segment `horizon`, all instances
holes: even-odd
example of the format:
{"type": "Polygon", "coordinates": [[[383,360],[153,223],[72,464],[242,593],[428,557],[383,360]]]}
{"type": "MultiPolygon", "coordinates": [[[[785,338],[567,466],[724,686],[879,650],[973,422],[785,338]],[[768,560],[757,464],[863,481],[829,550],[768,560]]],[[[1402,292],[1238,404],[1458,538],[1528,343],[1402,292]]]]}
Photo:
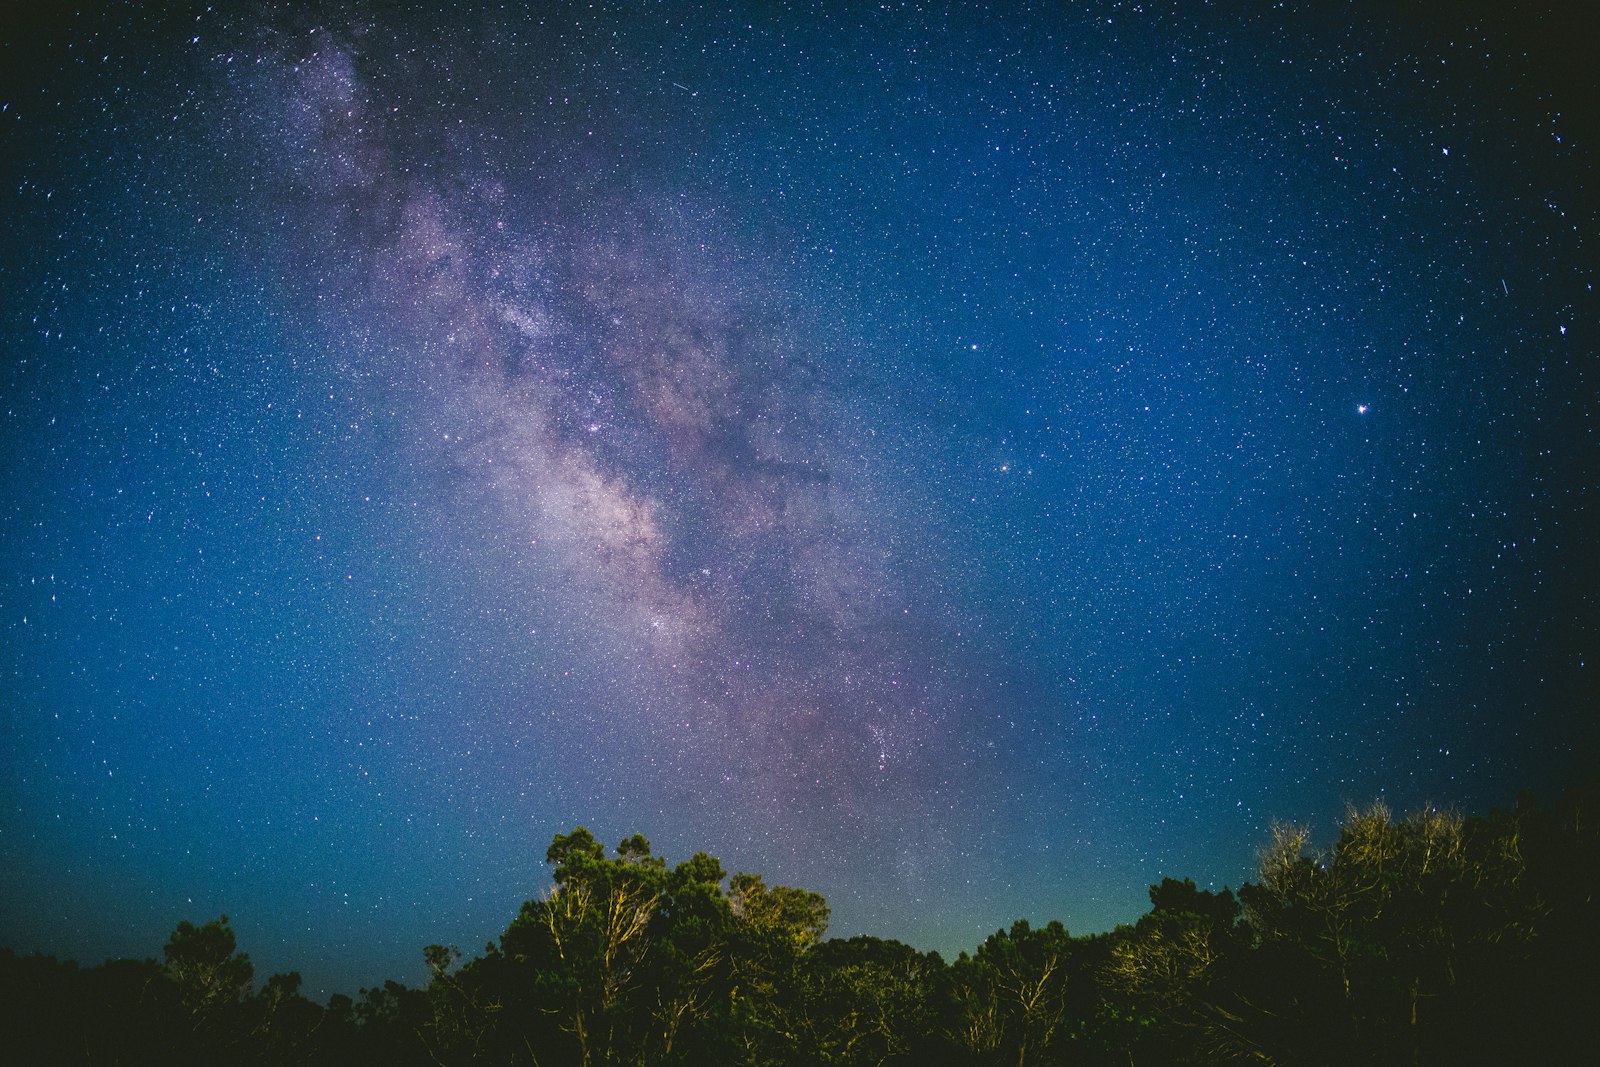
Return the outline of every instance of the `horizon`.
{"type": "MultiPolygon", "coordinates": [[[[1062,920],[1056,917],[1019,915],[977,935],[970,944],[947,949],[910,943],[897,938],[880,937],[868,929],[844,933],[835,932],[830,921],[822,940],[846,940],[863,937],[904,944],[919,952],[936,954],[947,963],[974,954],[989,936],[1005,934],[1021,922],[1037,929],[1062,920]]],[[[307,987],[317,1002],[326,1002],[330,996],[341,994],[354,998],[361,990],[381,988],[390,979],[413,988],[428,971],[426,964],[418,962],[410,976],[385,975],[347,988],[307,987]]],[[[1228,885],[1198,884],[1190,877],[1179,874],[1163,874],[1146,889],[1153,892],[1163,881],[1184,882],[1203,892],[1238,895],[1237,890],[1251,882],[1250,876],[1228,885]]],[[[1131,930],[1137,920],[1149,914],[1151,902],[1147,894],[1145,909],[1138,914],[1104,929],[1082,930],[1066,927],[1066,934],[1073,939],[1100,938],[1131,930]]],[[[449,940],[440,943],[460,950],[461,964],[483,957],[487,947],[497,947],[502,933],[492,935],[482,941],[483,947],[467,948],[449,940]]],[[[503,925],[508,927],[521,903],[548,900],[557,885],[548,878],[538,891],[507,911],[511,916],[503,925]]],[[[257,968],[250,988],[260,990],[273,975],[290,972],[300,973],[296,967],[257,968]]],[[[109,957],[103,960],[60,958],[62,962],[72,962],[82,967],[90,967],[123,959],[160,960],[156,952],[140,956],[109,957]]],[[[1318,854],[1331,847],[1336,835],[1319,835],[1313,826],[1309,846],[1318,854]]],[[[657,851],[652,842],[650,855],[664,861],[669,870],[690,857],[665,856],[657,851]]],[[[249,929],[248,918],[241,928],[238,916],[224,912],[219,915],[237,933],[249,929]]],[[[0,949],[11,952],[18,957],[53,954],[37,950],[18,950],[12,946],[0,945],[0,949]]],[[[219,917],[186,915],[174,920],[174,928],[180,922],[192,922],[199,925],[219,917]]],[[[764,877],[761,872],[729,867],[720,882],[727,882],[742,872],[764,877]]],[[[620,854],[615,846],[596,836],[608,859],[620,854]]],[[[240,934],[238,950],[255,963],[246,937],[240,934]]],[[[1418,811],[1438,810],[1459,811],[1455,807],[1424,804],[1418,811]]],[[[1457,812],[1469,820],[1487,817],[1488,813],[1457,812]]],[[[1542,805],[1560,797],[1536,797],[1542,805]]],[[[418,946],[416,955],[419,962],[423,957],[423,946],[418,946]]],[[[1578,787],[1569,784],[1562,789],[1562,795],[1578,787]]],[[[580,825],[567,832],[582,832],[589,828],[580,825]]],[[[1493,810],[1510,812],[1511,806],[1507,805],[1493,810]]],[[[808,885],[796,884],[794,888],[809,890],[808,885]]],[[[1352,806],[1346,806],[1347,815],[1357,810],[1352,806]]],[[[617,840],[625,841],[635,835],[624,835],[617,840]]],[[[1401,816],[1410,816],[1416,813],[1395,813],[1401,816]]],[[[763,879],[774,885],[779,884],[770,879],[763,879]]]]}

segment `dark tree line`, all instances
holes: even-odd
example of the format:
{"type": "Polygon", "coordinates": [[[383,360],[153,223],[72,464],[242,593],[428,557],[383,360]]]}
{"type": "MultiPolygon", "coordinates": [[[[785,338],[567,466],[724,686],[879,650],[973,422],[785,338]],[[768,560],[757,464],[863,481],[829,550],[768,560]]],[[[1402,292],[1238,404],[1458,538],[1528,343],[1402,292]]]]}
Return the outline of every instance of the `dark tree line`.
{"type": "Polygon", "coordinates": [[[1592,1063],[1600,1042],[1600,788],[1569,791],[1553,810],[1524,797],[1510,810],[1472,819],[1432,809],[1397,820],[1381,805],[1349,811],[1331,848],[1314,849],[1307,829],[1279,824],[1261,853],[1254,882],[1213,893],[1170,878],[1150,889],[1150,913],[1113,933],[1073,938],[1061,925],[1018,922],[952,962],[876,937],[825,940],[829,909],[821,895],[725,870],[704,852],[670,868],[637,834],[609,855],[585,828],[557,836],[548,851],[555,887],[522,907],[499,940],[468,960],[454,946],[426,946],[427,986],[415,990],[392,982],[318,1005],[301,995],[298,973],[272,975],[259,988],[225,916],[201,926],[179,923],[159,960],[116,960],[93,968],[0,951],[0,1003],[5,1061],[23,1063],[342,1065],[526,1064],[547,1067],[682,1065],[1169,1065],[1231,1062],[1270,1065],[1592,1063]]]}

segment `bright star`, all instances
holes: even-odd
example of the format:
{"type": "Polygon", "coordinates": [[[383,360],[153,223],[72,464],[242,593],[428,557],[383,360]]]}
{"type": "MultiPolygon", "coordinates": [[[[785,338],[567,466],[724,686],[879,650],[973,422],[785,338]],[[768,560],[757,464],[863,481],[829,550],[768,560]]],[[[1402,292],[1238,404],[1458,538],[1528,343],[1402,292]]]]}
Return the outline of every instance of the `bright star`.
{"type": "Polygon", "coordinates": [[[1364,404],[1358,404],[1357,409],[1358,414],[1365,415],[1368,411],[1368,405],[1364,404]]]}

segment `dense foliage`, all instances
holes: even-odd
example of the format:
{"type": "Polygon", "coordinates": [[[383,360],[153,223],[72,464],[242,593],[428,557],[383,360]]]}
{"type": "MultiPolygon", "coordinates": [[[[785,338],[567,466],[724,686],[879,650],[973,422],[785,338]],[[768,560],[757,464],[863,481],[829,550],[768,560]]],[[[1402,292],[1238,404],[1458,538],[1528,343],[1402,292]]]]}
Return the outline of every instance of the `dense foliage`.
{"type": "Polygon", "coordinates": [[[273,975],[258,989],[226,916],[202,926],[179,923],[160,961],[113,961],[93,968],[0,952],[0,999],[7,1061],[23,1063],[453,1064],[608,1065],[1142,1065],[1241,1062],[1270,1065],[1588,1063],[1600,1044],[1600,790],[1570,791],[1553,812],[1524,797],[1512,810],[1474,819],[1431,809],[1397,820],[1381,805],[1349,811],[1331,848],[1315,851],[1306,828],[1275,825],[1252,884],[1215,893],[1170,879],[1150,888],[1151,912],[1113,933],[1074,938],[1056,921],[1038,928],[1019,921],[953,962],[878,937],[824,940],[829,909],[820,895],[725,871],[705,853],[670,868],[639,834],[622,842],[611,858],[585,828],[557,836],[548,851],[555,887],[523,905],[499,941],[464,963],[457,948],[431,944],[422,951],[431,977],[422,990],[391,983],[317,1005],[300,995],[298,974],[273,975]]]}

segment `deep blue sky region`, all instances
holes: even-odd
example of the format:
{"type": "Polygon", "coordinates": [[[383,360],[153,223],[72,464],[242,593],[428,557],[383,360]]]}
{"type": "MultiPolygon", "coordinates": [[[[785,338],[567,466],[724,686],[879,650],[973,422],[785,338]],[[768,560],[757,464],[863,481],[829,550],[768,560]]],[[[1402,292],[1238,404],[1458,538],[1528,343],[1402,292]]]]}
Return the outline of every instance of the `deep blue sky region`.
{"type": "Polygon", "coordinates": [[[97,5],[0,19],[0,311],[4,470],[0,483],[0,944],[88,960],[155,955],[176,921],[229,914],[260,975],[297,967],[315,992],[421,979],[425,943],[479,948],[546,886],[550,836],[582,823],[608,842],[642,830],[671,862],[695,852],[827,895],[838,935],[867,932],[954,954],[1019,916],[1091,933],[1137,918],[1161,876],[1238,886],[1274,818],[1311,822],[1325,840],[1347,801],[1485,808],[1576,779],[1596,753],[1600,594],[1594,17],[1564,6],[1295,3],[434,5],[97,5]]]}

